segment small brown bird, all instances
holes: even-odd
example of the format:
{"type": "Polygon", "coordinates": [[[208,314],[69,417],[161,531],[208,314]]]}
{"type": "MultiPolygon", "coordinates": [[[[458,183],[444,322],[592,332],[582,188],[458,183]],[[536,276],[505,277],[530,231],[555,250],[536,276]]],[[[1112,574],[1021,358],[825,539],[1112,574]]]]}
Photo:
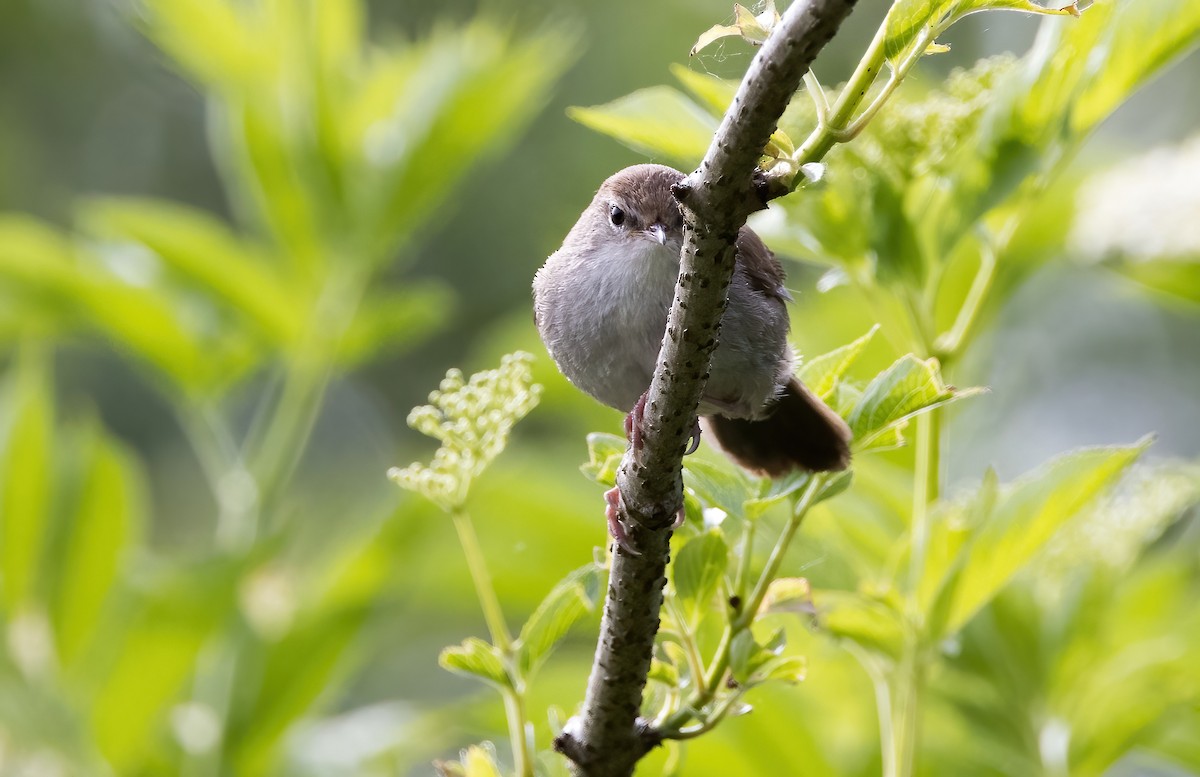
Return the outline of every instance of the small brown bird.
{"type": "MultiPolygon", "coordinates": [[[[551,356],[571,383],[606,405],[632,413],[626,424],[636,445],[640,434],[640,411],[653,374],[677,280],[684,222],[671,187],[685,177],[680,171],[662,165],[644,164],[623,169],[606,180],[566,237],[561,248],[549,257],[533,281],[535,323],[551,356]]],[[[775,477],[796,469],[819,471],[844,469],[848,464],[851,433],[845,422],[795,377],[793,353],[787,341],[789,323],[786,302],[790,300],[780,263],[752,230],[743,226],[736,243],[736,263],[723,322],[699,412],[721,449],[747,470],[775,477]]]]}

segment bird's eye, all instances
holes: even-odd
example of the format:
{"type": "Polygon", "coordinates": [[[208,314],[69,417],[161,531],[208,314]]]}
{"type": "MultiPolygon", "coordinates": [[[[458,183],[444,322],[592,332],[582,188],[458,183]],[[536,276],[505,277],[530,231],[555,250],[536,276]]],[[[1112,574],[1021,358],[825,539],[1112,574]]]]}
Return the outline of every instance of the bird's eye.
{"type": "Polygon", "coordinates": [[[613,225],[618,227],[623,225],[626,219],[626,214],[622,209],[615,205],[610,208],[610,220],[613,225]]]}

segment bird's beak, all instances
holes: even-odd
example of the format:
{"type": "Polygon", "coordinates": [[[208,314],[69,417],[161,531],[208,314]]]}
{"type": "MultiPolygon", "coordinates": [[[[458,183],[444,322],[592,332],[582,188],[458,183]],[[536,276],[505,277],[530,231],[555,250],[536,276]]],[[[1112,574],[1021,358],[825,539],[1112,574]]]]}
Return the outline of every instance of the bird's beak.
{"type": "Polygon", "coordinates": [[[650,237],[661,245],[665,245],[666,239],[666,234],[664,226],[660,224],[654,224],[645,231],[650,237]]]}

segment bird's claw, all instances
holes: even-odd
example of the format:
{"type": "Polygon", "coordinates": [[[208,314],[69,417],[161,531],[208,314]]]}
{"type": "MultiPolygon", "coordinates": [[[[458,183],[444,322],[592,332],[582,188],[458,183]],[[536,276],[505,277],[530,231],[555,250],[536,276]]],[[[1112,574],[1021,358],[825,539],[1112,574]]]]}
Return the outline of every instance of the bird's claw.
{"type": "Polygon", "coordinates": [[[693,421],[693,428],[688,445],[684,452],[685,456],[695,453],[699,447],[701,439],[701,429],[698,418],[693,421]]]}
{"type": "MultiPolygon", "coordinates": [[[[633,547],[627,528],[620,518],[620,513],[622,501],[619,488],[615,486],[604,493],[606,508],[605,513],[609,532],[615,542],[629,554],[635,556],[642,556],[641,552],[633,547]]],[[[680,528],[686,520],[686,513],[685,508],[682,504],[677,510],[675,519],[671,526],[672,530],[680,528]]]]}
{"type": "Polygon", "coordinates": [[[619,488],[615,486],[604,493],[606,508],[605,513],[609,532],[618,545],[631,555],[639,557],[642,553],[632,546],[627,530],[620,518],[621,496],[619,488]]]}
{"type": "Polygon", "coordinates": [[[625,431],[627,440],[631,443],[635,451],[640,451],[643,446],[643,440],[642,427],[647,399],[647,394],[643,393],[639,398],[630,412],[625,416],[625,431]]]}

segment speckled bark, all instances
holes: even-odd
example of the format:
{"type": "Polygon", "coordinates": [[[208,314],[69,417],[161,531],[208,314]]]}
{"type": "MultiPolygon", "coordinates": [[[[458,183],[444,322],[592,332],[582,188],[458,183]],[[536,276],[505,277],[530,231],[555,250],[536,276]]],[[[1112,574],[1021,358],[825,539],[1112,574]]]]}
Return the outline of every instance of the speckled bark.
{"type": "Polygon", "coordinates": [[[627,449],[618,477],[623,502],[622,515],[638,557],[618,548],[614,558],[597,651],[582,712],[554,744],[573,761],[576,774],[594,777],[631,775],[636,762],[659,743],[659,736],[638,717],[658,625],[669,552],[670,526],[682,501],[682,458],[708,374],[733,271],[734,241],[747,216],[778,194],[756,171],[757,160],[817,52],[830,40],[856,0],[797,0],[785,12],[779,26],[756,55],[700,166],[676,191],[686,218],[680,275],[645,412],[644,445],[639,454],[627,449]]]}

